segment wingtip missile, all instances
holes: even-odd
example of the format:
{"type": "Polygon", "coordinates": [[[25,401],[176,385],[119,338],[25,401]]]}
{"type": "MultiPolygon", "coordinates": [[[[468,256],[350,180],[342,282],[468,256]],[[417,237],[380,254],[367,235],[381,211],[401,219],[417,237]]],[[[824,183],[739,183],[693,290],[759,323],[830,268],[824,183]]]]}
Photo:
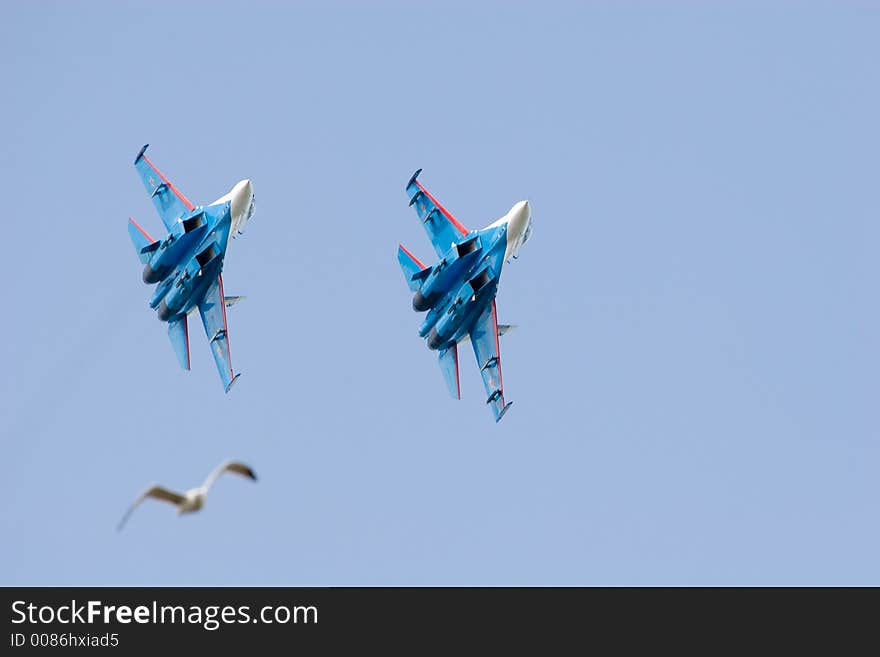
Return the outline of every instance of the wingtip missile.
{"type": "Polygon", "coordinates": [[[141,149],[137,155],[134,161],[135,165],[140,160],[149,146],[149,144],[145,144],[141,149]]]}
{"type": "Polygon", "coordinates": [[[406,188],[410,187],[416,180],[422,171],[421,167],[415,171],[415,172],[411,177],[408,182],[406,188]]]}
{"type": "Polygon", "coordinates": [[[228,393],[233,386],[239,378],[241,375],[241,373],[237,373],[230,382],[225,388],[225,393],[228,393]]]}
{"type": "Polygon", "coordinates": [[[503,408],[496,419],[496,423],[500,422],[500,421],[505,414],[511,406],[512,406],[513,402],[508,402],[503,408]]]}

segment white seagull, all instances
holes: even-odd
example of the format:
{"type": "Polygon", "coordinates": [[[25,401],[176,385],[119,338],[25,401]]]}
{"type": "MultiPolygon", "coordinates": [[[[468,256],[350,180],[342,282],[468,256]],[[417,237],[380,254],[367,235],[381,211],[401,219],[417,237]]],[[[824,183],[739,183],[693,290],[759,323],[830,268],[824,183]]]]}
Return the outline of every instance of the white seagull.
{"type": "Polygon", "coordinates": [[[121,530],[134,510],[147,498],[152,498],[174,504],[178,509],[178,514],[190,513],[200,510],[204,505],[209,490],[217,478],[225,472],[232,472],[245,476],[256,482],[257,478],[252,469],[247,465],[237,461],[230,460],[223,463],[212,472],[200,487],[191,489],[182,494],[167,489],[158,485],[152,485],[140,495],[124,515],[117,528],[121,530]]]}

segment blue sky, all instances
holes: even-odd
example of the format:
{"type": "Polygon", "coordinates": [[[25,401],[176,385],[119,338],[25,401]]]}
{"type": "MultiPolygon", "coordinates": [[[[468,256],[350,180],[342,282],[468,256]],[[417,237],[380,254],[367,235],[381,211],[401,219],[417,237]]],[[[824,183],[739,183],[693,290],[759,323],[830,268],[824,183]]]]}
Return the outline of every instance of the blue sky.
{"type": "Polygon", "coordinates": [[[870,3],[606,3],[378,4],[12,3],[0,24],[1,152],[4,210],[1,431],[7,468],[0,484],[0,585],[738,584],[880,584],[878,345],[878,168],[880,164],[880,6],[870,3]],[[515,407],[495,426],[470,351],[462,351],[462,401],[449,400],[434,355],[424,346],[395,254],[399,240],[426,261],[432,252],[403,191],[413,170],[423,168],[422,181],[467,227],[485,226],[523,197],[531,201],[535,230],[519,261],[505,268],[498,298],[499,320],[521,327],[501,340],[507,396],[515,407]],[[249,297],[228,312],[233,361],[243,378],[225,396],[199,325],[192,332],[193,372],[180,372],[163,327],[147,307],[149,294],[125,229],[129,215],[157,234],[161,225],[131,166],[139,147],[149,141],[151,158],[192,201],[209,203],[245,176],[253,179],[257,213],[226,259],[225,292],[249,297]],[[227,456],[252,463],[261,480],[220,479],[201,514],[181,518],[159,503],[142,505],[122,534],[114,524],[147,483],[190,488],[227,456]]]}

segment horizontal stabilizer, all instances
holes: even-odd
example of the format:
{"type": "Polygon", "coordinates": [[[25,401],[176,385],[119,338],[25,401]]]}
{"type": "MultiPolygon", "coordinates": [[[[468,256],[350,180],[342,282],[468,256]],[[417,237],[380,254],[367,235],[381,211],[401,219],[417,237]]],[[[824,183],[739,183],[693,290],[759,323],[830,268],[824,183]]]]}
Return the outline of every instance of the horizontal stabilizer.
{"type": "Polygon", "coordinates": [[[439,351],[439,364],[451,396],[456,399],[460,399],[460,386],[458,362],[457,343],[449,348],[439,351]]]}
{"type": "Polygon", "coordinates": [[[238,303],[246,298],[245,296],[225,296],[224,299],[225,306],[228,308],[238,303]]]}
{"type": "Polygon", "coordinates": [[[420,281],[430,273],[431,268],[425,268],[423,264],[404,247],[399,244],[398,255],[398,260],[407,282],[408,286],[411,291],[417,291],[421,286],[420,281]]]}
{"type": "Polygon", "coordinates": [[[129,234],[135,249],[142,264],[146,264],[150,259],[152,253],[159,247],[160,242],[156,241],[141,227],[131,218],[129,218],[128,227],[129,234]]]}
{"type": "Polygon", "coordinates": [[[181,368],[185,370],[190,370],[190,359],[187,316],[185,314],[168,322],[168,334],[181,368]]]}

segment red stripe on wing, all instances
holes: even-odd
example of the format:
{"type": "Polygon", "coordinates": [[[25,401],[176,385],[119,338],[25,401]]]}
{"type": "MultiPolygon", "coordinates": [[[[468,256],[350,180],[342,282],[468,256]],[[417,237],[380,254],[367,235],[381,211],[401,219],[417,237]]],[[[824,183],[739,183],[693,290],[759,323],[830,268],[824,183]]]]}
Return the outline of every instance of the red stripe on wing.
{"type": "Polygon", "coordinates": [[[160,178],[175,194],[187,208],[190,212],[194,209],[194,205],[157,169],[144,153],[142,157],[160,178]]]}
{"type": "Polygon", "coordinates": [[[183,322],[185,334],[185,343],[187,359],[187,370],[191,370],[190,353],[190,349],[188,331],[188,317],[185,313],[183,317],[183,322]]]}
{"type": "Polygon", "coordinates": [[[496,302],[493,298],[492,305],[492,314],[494,329],[496,350],[495,354],[498,359],[496,365],[498,369],[499,381],[499,388],[501,391],[501,396],[502,408],[504,405],[504,400],[503,383],[500,360],[500,352],[499,337],[497,317],[496,302]]]}
{"type": "Polygon", "coordinates": [[[460,385],[459,369],[458,356],[457,343],[453,345],[454,354],[455,369],[457,389],[457,399],[461,400],[460,385]]]}
{"type": "Polygon", "coordinates": [[[228,329],[226,311],[225,296],[223,286],[222,275],[218,275],[220,299],[222,309],[224,325],[224,331],[226,332],[225,339],[227,347],[227,355],[229,363],[230,372],[230,376],[234,378],[233,368],[231,362],[231,348],[228,333],[228,329]]]}
{"type": "Polygon", "coordinates": [[[451,215],[422,185],[419,181],[414,181],[418,187],[434,204],[455,227],[460,231],[462,235],[467,235],[470,231],[466,228],[451,215]]]}

